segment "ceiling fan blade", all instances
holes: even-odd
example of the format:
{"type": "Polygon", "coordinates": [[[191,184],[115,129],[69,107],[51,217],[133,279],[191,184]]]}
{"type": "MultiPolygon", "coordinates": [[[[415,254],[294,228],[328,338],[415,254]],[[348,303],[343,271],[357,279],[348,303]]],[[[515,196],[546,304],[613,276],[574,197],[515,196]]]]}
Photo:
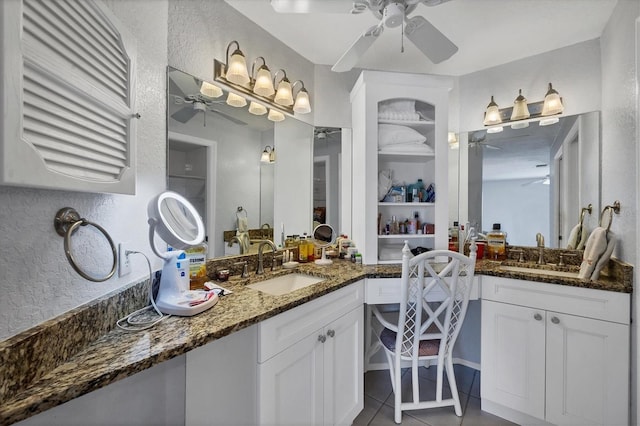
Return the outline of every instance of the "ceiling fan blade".
{"type": "Polygon", "coordinates": [[[281,13],[350,13],[353,7],[353,0],[271,0],[271,5],[276,12],[281,13]]]}
{"type": "Polygon", "coordinates": [[[383,25],[377,25],[368,29],[363,33],[360,36],[349,48],[332,67],[332,71],[337,72],[345,72],[351,70],[373,43],[383,32],[383,25]]]}
{"type": "Polygon", "coordinates": [[[424,54],[435,64],[442,62],[448,59],[458,51],[458,47],[434,26],[422,16],[415,16],[406,20],[405,33],[408,39],[424,54]]]}
{"type": "Polygon", "coordinates": [[[199,111],[194,109],[192,105],[188,105],[171,115],[171,119],[172,118],[182,123],[185,123],[192,119],[199,111]]]}

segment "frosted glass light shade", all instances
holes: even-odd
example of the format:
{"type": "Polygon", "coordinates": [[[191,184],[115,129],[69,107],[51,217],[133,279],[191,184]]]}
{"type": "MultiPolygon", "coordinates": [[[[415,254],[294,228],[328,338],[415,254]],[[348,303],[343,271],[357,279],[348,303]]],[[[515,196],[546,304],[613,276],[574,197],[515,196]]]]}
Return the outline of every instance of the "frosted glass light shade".
{"type": "Polygon", "coordinates": [[[276,110],[272,109],[270,109],[267,118],[272,121],[276,122],[283,121],[285,118],[284,114],[276,110]]]}
{"type": "Polygon", "coordinates": [[[292,89],[289,80],[285,77],[280,81],[274,100],[275,103],[286,106],[291,106],[294,102],[292,94],[292,89]]]}
{"type": "Polygon", "coordinates": [[[252,114],[257,115],[263,115],[267,113],[268,111],[266,107],[258,103],[252,101],[250,104],[249,108],[249,112],[252,114]]]}
{"type": "Polygon", "coordinates": [[[262,153],[260,161],[263,163],[267,163],[271,162],[270,157],[271,148],[270,146],[266,146],[262,153]]]}
{"type": "Polygon", "coordinates": [[[257,94],[266,97],[272,96],[275,92],[274,86],[272,80],[271,74],[268,68],[264,66],[259,68],[257,73],[253,91],[257,94]]]}
{"type": "Polygon", "coordinates": [[[564,109],[561,99],[558,92],[552,88],[551,82],[549,85],[548,92],[546,93],[541,114],[542,116],[546,116],[558,114],[562,113],[564,109]]]}
{"type": "Polygon", "coordinates": [[[229,60],[229,64],[227,65],[226,80],[233,83],[241,85],[246,85],[250,80],[248,73],[246,61],[245,57],[238,48],[231,56],[229,60]]]}
{"type": "Polygon", "coordinates": [[[294,112],[302,114],[310,113],[311,111],[309,96],[307,91],[303,87],[298,93],[296,97],[295,103],[293,107],[294,112]]]}
{"type": "Polygon", "coordinates": [[[498,127],[494,127],[487,129],[487,133],[499,133],[503,131],[504,130],[502,126],[496,126],[498,127]]]}
{"type": "Polygon", "coordinates": [[[246,106],[247,102],[245,98],[236,94],[232,93],[229,93],[226,102],[229,105],[235,107],[242,107],[246,106]]]}
{"type": "Polygon", "coordinates": [[[511,121],[526,119],[530,117],[530,113],[529,113],[527,101],[521,93],[521,89],[520,88],[518,97],[514,100],[514,105],[511,117],[511,121]]]}
{"type": "Polygon", "coordinates": [[[201,85],[200,92],[203,95],[212,98],[217,98],[223,95],[223,92],[221,88],[208,82],[204,81],[203,81],[201,85]]]}
{"type": "Polygon", "coordinates": [[[502,122],[498,106],[495,102],[493,96],[491,96],[491,100],[486,109],[485,116],[483,123],[486,126],[498,124],[502,122]]]}

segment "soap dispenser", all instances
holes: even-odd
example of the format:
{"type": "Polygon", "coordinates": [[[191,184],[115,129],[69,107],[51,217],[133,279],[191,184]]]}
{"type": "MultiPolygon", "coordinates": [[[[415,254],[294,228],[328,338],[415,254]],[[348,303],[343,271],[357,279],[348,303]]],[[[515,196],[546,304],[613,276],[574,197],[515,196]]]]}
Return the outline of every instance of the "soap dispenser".
{"type": "Polygon", "coordinates": [[[493,223],[493,230],[486,234],[487,242],[487,249],[488,259],[493,260],[505,260],[507,256],[506,249],[506,232],[502,231],[500,223],[493,223]]]}

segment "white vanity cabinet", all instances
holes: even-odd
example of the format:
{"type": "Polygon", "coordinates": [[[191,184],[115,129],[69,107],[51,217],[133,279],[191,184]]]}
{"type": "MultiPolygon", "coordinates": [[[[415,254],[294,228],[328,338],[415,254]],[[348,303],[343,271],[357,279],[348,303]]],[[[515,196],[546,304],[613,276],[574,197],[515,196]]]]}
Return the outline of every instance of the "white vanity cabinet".
{"type": "Polygon", "coordinates": [[[267,320],[259,324],[258,377],[258,423],[266,425],[283,424],[323,424],[327,425],[350,424],[363,408],[363,319],[363,282],[361,281],[267,320]]]}
{"type": "Polygon", "coordinates": [[[449,92],[452,87],[452,78],[428,75],[369,71],[363,71],[351,91],[353,136],[352,161],[353,190],[352,203],[353,217],[352,234],[365,264],[390,263],[400,263],[403,240],[409,240],[410,247],[447,248],[448,196],[448,150],[447,137],[449,92]],[[407,202],[407,198],[383,202],[378,187],[380,171],[390,171],[393,183],[402,186],[413,184],[420,178],[426,188],[433,183],[435,189],[435,202],[407,202]],[[421,222],[434,224],[435,232],[428,234],[384,234],[379,231],[394,215],[399,222],[412,218],[417,211],[421,222]],[[426,139],[424,143],[416,142],[426,139]]]}
{"type": "Polygon", "coordinates": [[[630,294],[486,276],[482,280],[482,325],[481,346],[482,376],[481,387],[482,409],[520,424],[540,423],[540,420],[559,425],[591,424],[608,425],[627,425],[629,416],[629,351],[630,294]]]}

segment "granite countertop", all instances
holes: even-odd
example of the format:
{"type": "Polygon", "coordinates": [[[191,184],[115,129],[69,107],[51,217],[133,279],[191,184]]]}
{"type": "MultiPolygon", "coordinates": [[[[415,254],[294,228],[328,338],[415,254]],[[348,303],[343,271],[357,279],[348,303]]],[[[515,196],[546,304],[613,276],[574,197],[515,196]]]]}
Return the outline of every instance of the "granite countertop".
{"type": "MultiPolygon", "coordinates": [[[[326,278],[323,282],[280,296],[272,296],[246,287],[246,284],[293,272],[283,269],[243,279],[236,275],[220,285],[234,292],[222,297],[214,307],[194,317],[170,317],[152,328],[141,332],[127,332],[109,325],[108,330],[93,337],[83,344],[68,345],[76,347],[74,351],[49,350],[46,343],[60,339],[79,339],[78,334],[85,333],[86,322],[74,318],[103,305],[89,305],[66,316],[64,320],[55,319],[0,343],[0,424],[4,425],[14,423],[146,369],[239,330],[252,325],[364,278],[387,278],[400,277],[401,265],[361,265],[342,260],[337,260],[329,267],[302,263],[295,271],[326,278]],[[25,356],[25,346],[31,352],[25,356]]],[[[595,282],[584,282],[570,278],[500,271],[499,262],[477,261],[475,274],[501,276],[631,293],[631,275],[613,278],[606,276],[595,282]]],[[[114,322],[112,316],[105,320],[101,312],[91,312],[94,319],[100,318],[104,322],[114,322]]],[[[209,275],[217,267],[213,264],[208,266],[209,275]]],[[[121,293],[112,297],[123,299],[121,293]]]]}

